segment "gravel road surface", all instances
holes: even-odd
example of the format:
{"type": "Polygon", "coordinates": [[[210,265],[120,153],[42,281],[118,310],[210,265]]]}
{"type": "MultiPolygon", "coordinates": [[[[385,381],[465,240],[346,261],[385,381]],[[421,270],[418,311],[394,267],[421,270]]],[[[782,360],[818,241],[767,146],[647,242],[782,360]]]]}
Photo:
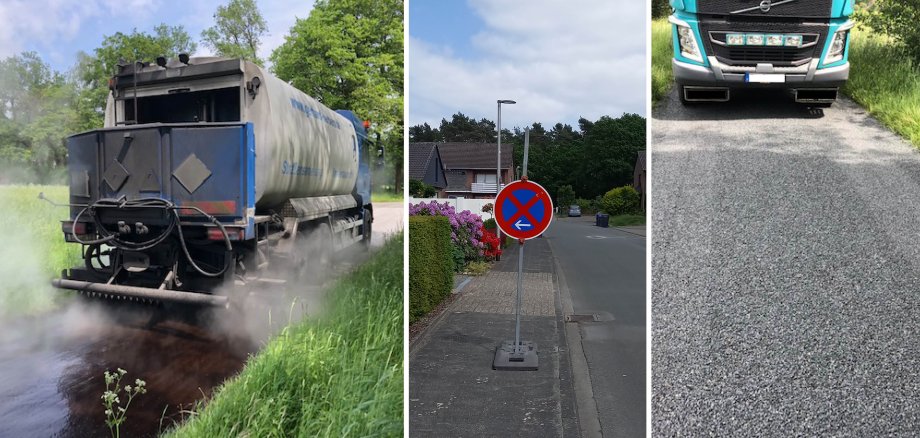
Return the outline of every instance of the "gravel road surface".
{"type": "Polygon", "coordinates": [[[888,131],[849,99],[823,111],[798,108],[788,97],[754,92],[725,104],[682,107],[673,91],[653,114],[652,342],[653,436],[811,435],[864,436],[920,434],[920,174],[920,155],[911,145],[888,131]]]}

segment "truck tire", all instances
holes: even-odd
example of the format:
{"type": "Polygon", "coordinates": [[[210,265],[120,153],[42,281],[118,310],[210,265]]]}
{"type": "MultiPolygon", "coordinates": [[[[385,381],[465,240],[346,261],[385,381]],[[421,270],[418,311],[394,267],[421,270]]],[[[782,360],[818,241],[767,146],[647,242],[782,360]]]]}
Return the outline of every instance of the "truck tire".
{"type": "Polygon", "coordinates": [[[362,244],[367,251],[370,248],[372,236],[372,231],[373,211],[365,206],[363,212],[364,219],[364,223],[362,226],[362,244]]]}

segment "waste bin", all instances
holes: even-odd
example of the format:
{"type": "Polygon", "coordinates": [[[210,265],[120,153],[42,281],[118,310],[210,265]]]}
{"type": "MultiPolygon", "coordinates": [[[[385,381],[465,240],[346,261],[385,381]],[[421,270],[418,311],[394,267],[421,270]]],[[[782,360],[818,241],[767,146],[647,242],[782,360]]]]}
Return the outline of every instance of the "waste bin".
{"type": "Polygon", "coordinates": [[[609,225],[609,215],[607,214],[597,213],[596,216],[596,226],[607,228],[609,225]]]}

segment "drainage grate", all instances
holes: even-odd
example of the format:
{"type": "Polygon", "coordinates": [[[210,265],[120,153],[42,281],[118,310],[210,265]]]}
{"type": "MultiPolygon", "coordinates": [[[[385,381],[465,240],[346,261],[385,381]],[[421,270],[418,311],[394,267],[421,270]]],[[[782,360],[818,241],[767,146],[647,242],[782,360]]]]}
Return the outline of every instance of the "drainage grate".
{"type": "Polygon", "coordinates": [[[585,322],[597,322],[597,314],[573,314],[565,316],[565,321],[574,323],[585,322]]]}

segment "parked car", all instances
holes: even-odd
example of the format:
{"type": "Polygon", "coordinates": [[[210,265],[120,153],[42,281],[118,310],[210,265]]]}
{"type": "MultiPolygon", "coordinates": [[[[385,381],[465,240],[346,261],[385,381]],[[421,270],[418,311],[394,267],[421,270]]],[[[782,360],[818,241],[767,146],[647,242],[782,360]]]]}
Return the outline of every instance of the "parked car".
{"type": "Polygon", "coordinates": [[[569,209],[568,216],[571,217],[581,217],[581,213],[580,206],[578,205],[571,205],[569,209]]]}

